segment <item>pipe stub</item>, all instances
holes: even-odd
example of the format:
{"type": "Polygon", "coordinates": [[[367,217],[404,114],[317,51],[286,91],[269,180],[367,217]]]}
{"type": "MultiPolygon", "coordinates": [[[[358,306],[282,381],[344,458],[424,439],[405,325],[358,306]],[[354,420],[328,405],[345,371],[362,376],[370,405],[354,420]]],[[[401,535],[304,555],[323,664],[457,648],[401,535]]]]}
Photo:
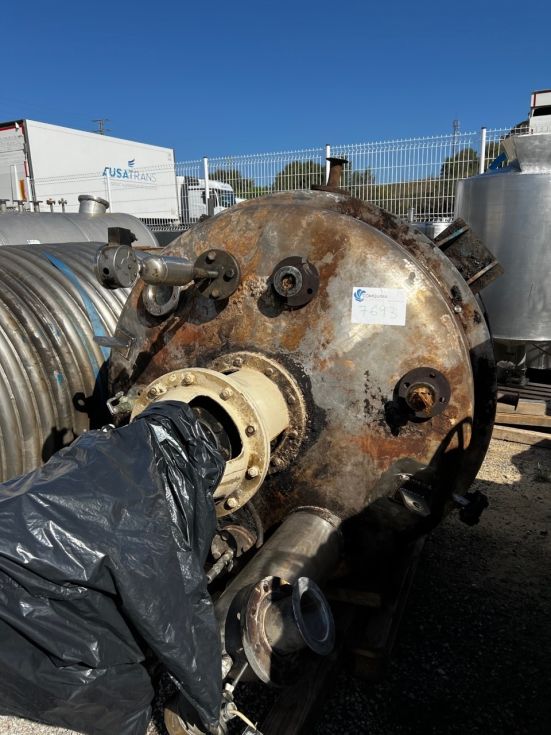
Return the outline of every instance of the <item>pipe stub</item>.
{"type": "Polygon", "coordinates": [[[84,214],[98,215],[99,214],[105,214],[110,205],[109,201],[100,197],[86,194],[78,195],[79,207],[79,213],[84,214]]]}
{"type": "Polygon", "coordinates": [[[335,626],[332,613],[326,598],[316,583],[307,577],[300,577],[293,586],[292,597],[292,603],[294,619],[306,646],[319,655],[325,656],[331,653],[335,644],[335,626]]]}
{"type": "Polygon", "coordinates": [[[286,686],[300,676],[301,664],[301,651],[308,649],[319,655],[328,655],[333,650],[335,641],[335,629],[333,617],[327,600],[317,585],[309,578],[301,577],[292,585],[277,577],[266,577],[251,588],[241,612],[241,634],[244,653],[253,672],[262,682],[277,686],[286,686]],[[289,616],[283,611],[278,629],[278,641],[270,634],[269,623],[273,606],[283,609],[291,608],[289,616]]]}

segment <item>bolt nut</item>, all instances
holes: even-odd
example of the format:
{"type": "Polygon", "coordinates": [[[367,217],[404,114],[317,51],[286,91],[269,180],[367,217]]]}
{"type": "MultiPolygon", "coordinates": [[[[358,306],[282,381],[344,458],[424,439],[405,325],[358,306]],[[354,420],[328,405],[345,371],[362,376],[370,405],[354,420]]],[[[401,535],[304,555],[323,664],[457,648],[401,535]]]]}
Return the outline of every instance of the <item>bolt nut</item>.
{"type": "Polygon", "coordinates": [[[231,398],[233,396],[233,392],[231,388],[227,387],[225,388],[224,388],[220,394],[220,396],[223,400],[227,400],[231,398]]]}
{"type": "Polygon", "coordinates": [[[233,508],[237,507],[238,503],[238,499],[234,496],[231,496],[227,498],[226,503],[225,503],[228,508],[233,508]]]}
{"type": "Polygon", "coordinates": [[[259,467],[255,465],[253,465],[247,469],[247,477],[251,479],[257,478],[260,473],[259,467]]]}
{"type": "Polygon", "coordinates": [[[169,376],[168,380],[169,384],[173,385],[178,381],[178,377],[176,374],[172,374],[174,375],[169,376]]]}
{"type": "Polygon", "coordinates": [[[166,393],[167,389],[162,385],[156,385],[151,388],[148,393],[148,398],[153,399],[165,393],[166,393]]]}
{"type": "Polygon", "coordinates": [[[264,372],[267,377],[271,378],[275,375],[275,371],[273,368],[269,367],[267,368],[266,368],[264,372]]]}
{"type": "Polygon", "coordinates": [[[462,311],[462,307],[458,305],[455,305],[454,308],[454,312],[457,313],[461,313],[462,311]]]}
{"type": "Polygon", "coordinates": [[[243,358],[241,357],[235,357],[233,361],[233,365],[236,367],[241,367],[243,364],[243,358]]]}
{"type": "Polygon", "coordinates": [[[256,427],[253,425],[248,425],[246,428],[246,433],[249,437],[250,436],[254,435],[256,431],[256,427]]]}
{"type": "Polygon", "coordinates": [[[209,264],[210,263],[214,262],[216,260],[217,254],[215,250],[211,250],[207,252],[206,259],[209,264]]]}
{"type": "Polygon", "coordinates": [[[284,465],[284,461],[280,458],[278,457],[273,457],[270,464],[275,469],[282,469],[284,465]]]}
{"type": "Polygon", "coordinates": [[[196,378],[195,377],[192,373],[185,373],[183,376],[182,380],[182,384],[188,386],[189,386],[195,383],[196,378]]]}

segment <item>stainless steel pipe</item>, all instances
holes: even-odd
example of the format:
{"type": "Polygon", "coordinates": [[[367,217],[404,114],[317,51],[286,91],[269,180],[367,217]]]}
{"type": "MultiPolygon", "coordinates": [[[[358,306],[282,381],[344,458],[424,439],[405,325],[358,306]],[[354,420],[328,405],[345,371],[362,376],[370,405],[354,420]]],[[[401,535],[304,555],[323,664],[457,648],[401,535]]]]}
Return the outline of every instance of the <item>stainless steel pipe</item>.
{"type": "Polygon", "coordinates": [[[319,654],[325,654],[331,651],[334,635],[333,622],[329,607],[316,582],[323,582],[338,563],[341,551],[340,519],[323,508],[303,507],[291,513],[269,540],[225,590],[215,604],[215,611],[220,625],[224,651],[239,665],[244,654],[254,673],[263,681],[278,684],[283,680],[287,654],[307,647],[319,654]]]}

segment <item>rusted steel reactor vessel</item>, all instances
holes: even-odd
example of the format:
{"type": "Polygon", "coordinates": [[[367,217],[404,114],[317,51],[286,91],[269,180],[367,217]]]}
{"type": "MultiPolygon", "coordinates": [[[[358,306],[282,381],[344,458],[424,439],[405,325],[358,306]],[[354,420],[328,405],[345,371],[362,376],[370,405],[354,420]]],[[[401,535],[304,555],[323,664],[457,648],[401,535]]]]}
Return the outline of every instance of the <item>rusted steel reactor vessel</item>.
{"type": "MultiPolygon", "coordinates": [[[[437,246],[417,231],[372,205],[351,198],[337,187],[338,160],[328,186],[318,190],[275,194],[243,203],[194,227],[165,248],[134,285],[116,328],[109,368],[113,410],[119,423],[130,420],[153,401],[182,400],[190,404],[226,459],[226,471],[215,496],[219,524],[208,572],[223,641],[222,666],[226,684],[219,729],[237,712],[230,695],[236,683],[251,674],[265,683],[279,685],[293,680],[305,657],[330,653],[336,640],[333,617],[325,592],[329,580],[330,597],[353,598],[374,585],[385,595],[390,564],[455,506],[472,522],[482,503],[467,493],[489,445],[495,408],[495,372],[490,336],[473,292],[487,279],[491,259],[476,258],[483,280],[468,265],[464,248],[444,248],[465,235],[467,228],[453,225],[437,246]]],[[[179,706],[167,710],[166,723],[172,735],[203,731],[191,712],[179,706]]],[[[115,264],[117,252],[103,253],[115,264]]]]}

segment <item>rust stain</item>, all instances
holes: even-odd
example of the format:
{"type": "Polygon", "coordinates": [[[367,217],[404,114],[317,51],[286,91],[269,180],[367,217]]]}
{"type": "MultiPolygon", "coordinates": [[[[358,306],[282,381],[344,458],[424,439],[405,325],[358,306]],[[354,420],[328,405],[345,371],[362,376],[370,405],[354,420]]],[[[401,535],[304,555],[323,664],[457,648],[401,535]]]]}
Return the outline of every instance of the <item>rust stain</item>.
{"type": "MultiPolygon", "coordinates": [[[[137,383],[146,384],[166,371],[192,365],[204,366],[221,354],[245,349],[265,352],[288,364],[300,384],[306,384],[300,366],[306,365],[318,379],[310,400],[309,437],[300,456],[290,470],[269,477],[257,498],[262,517],[271,525],[293,507],[306,503],[320,504],[346,516],[358,511],[378,493],[377,482],[393,463],[407,456],[429,464],[438,453],[456,456],[479,437],[486,438],[491,399],[487,397],[491,380],[491,361],[482,394],[489,406],[478,416],[473,405],[471,373],[478,365],[476,359],[454,363],[443,348],[446,330],[430,332],[421,321],[409,327],[408,337],[412,350],[396,355],[379,372],[396,381],[413,366],[411,357],[422,353],[425,364],[441,371],[450,382],[453,397],[444,413],[424,423],[405,423],[394,435],[385,416],[385,405],[394,386],[378,382],[369,372],[372,344],[366,339],[357,346],[349,326],[330,316],[337,313],[332,288],[338,287],[346,267],[346,278],[351,278],[351,247],[359,263],[367,253],[381,253],[393,246],[354,220],[362,221],[391,237],[420,263],[434,288],[419,295],[427,315],[441,297],[451,302],[456,276],[444,257],[428,240],[388,213],[353,198],[300,192],[276,195],[247,203],[203,223],[180,237],[163,252],[193,258],[208,248],[219,247],[232,253],[240,263],[243,277],[239,289],[226,303],[214,304],[188,288],[175,315],[165,321],[148,318],[140,308],[140,288],[134,288],[119,325],[136,340],[128,360],[114,350],[111,365],[111,383],[115,390],[137,383]],[[271,291],[269,280],[275,266],[285,257],[298,254],[306,256],[319,268],[320,292],[305,308],[289,311],[283,309],[271,291]],[[323,424],[314,415],[316,405],[327,412],[323,424]],[[365,231],[364,250],[359,251],[359,229],[365,231]]],[[[477,319],[478,309],[464,282],[458,282],[462,313],[449,318],[454,337],[464,332],[467,345],[476,343],[485,328],[477,319]]],[[[470,452],[469,474],[483,455],[483,449],[470,452]]],[[[462,468],[449,484],[460,484],[462,468]]],[[[372,358],[383,361],[386,356],[381,352],[372,358]]]]}

